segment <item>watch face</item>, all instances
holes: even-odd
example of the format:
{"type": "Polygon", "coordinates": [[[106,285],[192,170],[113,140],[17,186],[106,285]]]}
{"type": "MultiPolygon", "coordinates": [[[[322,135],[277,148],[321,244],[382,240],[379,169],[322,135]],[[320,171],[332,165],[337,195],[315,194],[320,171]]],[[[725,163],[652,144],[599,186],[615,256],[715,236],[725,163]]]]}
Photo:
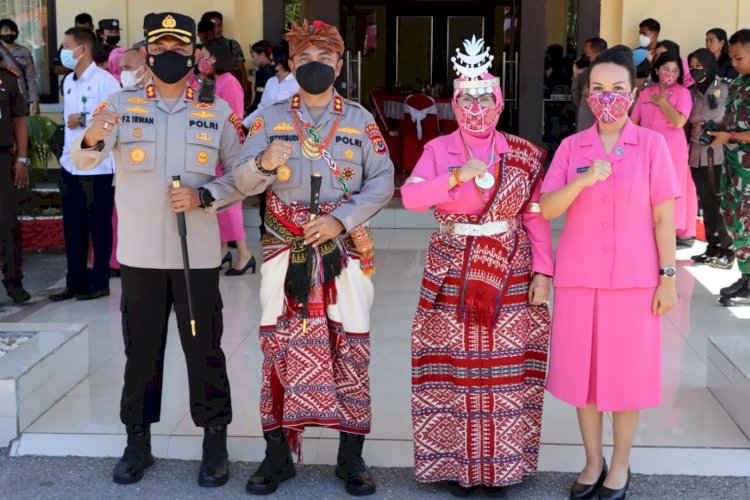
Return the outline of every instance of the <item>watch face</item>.
{"type": "Polygon", "coordinates": [[[666,277],[671,278],[675,277],[676,275],[676,269],[673,267],[668,267],[663,270],[663,273],[666,277]]]}

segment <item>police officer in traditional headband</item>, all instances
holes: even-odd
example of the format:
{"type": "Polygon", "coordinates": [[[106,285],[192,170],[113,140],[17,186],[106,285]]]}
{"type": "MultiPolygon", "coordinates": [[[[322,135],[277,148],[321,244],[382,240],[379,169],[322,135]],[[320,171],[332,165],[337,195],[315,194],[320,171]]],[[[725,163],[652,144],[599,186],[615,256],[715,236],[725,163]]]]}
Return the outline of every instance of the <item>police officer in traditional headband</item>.
{"type": "Polygon", "coordinates": [[[344,43],[336,27],[317,21],[310,25],[294,25],[286,37],[289,43],[289,64],[299,84],[300,92],[261,110],[250,126],[249,139],[243,151],[251,161],[234,170],[238,188],[247,193],[268,189],[263,243],[265,256],[260,292],[262,309],[260,343],[264,354],[261,417],[266,444],[266,458],[247,484],[248,493],[267,494],[275,491],[280,482],[296,474],[289,449],[300,451],[302,433],[307,426],[322,426],[341,431],[336,475],[344,480],[349,494],[364,495],[375,493],[375,483],[362,458],[363,439],[370,430],[371,410],[368,372],[369,358],[370,309],[372,301],[373,243],[367,222],[392,198],[394,169],[381,134],[370,112],[337,94],[333,85],[343,66],[344,43]],[[311,221],[311,174],[321,174],[320,216],[311,221]]]}
{"type": "Polygon", "coordinates": [[[152,462],[149,425],[160,420],[165,342],[170,311],[174,308],[188,371],[191,416],[195,425],[204,428],[203,455],[198,482],[203,486],[221,486],[229,479],[225,433],[232,417],[225,353],[221,349],[222,326],[222,301],[219,289],[220,242],[216,211],[233,204],[244,197],[236,190],[231,170],[238,165],[244,135],[240,119],[233,114],[225,101],[201,102],[187,83],[198,53],[195,47],[195,23],[190,17],[176,13],[149,14],[144,21],[147,45],[140,49],[153,76],[152,82],[115,93],[96,110],[89,126],[73,145],[73,161],[79,169],[92,169],[112,151],[116,161],[116,199],[119,217],[117,258],[122,265],[122,321],[127,361],[120,415],[128,435],[125,453],[114,469],[113,478],[116,483],[137,483],[152,462]],[[185,276],[175,211],[186,216],[196,330],[193,336],[191,329],[185,276]],[[172,177],[180,174],[183,187],[170,189],[172,177]],[[215,168],[220,160],[224,175],[216,179],[215,168]]]}

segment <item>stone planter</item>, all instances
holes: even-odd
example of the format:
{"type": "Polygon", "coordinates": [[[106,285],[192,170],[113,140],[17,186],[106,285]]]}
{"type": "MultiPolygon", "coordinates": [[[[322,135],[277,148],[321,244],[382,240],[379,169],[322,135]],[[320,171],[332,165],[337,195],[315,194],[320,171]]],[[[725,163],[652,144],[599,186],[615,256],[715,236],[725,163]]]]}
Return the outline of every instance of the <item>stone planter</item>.
{"type": "Polygon", "coordinates": [[[83,324],[26,323],[0,323],[0,336],[6,338],[25,337],[29,339],[0,357],[0,447],[5,447],[47,410],[88,375],[88,355],[89,351],[87,326],[83,324]]]}
{"type": "Polygon", "coordinates": [[[65,247],[62,216],[51,216],[35,217],[21,216],[19,218],[21,225],[23,244],[23,251],[36,251],[63,250],[65,247]]]}

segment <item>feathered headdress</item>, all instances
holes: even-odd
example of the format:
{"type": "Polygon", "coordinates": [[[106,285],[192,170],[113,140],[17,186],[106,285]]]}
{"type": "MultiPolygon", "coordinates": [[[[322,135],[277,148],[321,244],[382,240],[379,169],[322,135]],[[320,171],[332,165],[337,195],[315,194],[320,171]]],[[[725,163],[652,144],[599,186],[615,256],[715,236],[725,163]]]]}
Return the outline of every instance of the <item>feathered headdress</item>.
{"type": "Polygon", "coordinates": [[[299,53],[312,46],[343,54],[345,47],[344,42],[337,28],[321,21],[314,21],[312,25],[309,25],[307,20],[304,20],[302,25],[293,22],[290,30],[286,33],[284,37],[289,43],[289,52],[290,58],[293,58],[299,53]]]}

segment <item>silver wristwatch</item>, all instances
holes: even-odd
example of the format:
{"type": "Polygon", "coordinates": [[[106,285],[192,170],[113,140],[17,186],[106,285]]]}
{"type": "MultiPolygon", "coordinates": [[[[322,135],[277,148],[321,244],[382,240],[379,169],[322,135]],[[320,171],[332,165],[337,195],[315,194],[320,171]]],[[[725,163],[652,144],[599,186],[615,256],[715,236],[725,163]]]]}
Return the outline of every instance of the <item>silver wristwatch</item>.
{"type": "Polygon", "coordinates": [[[660,276],[663,276],[669,279],[673,279],[676,277],[677,271],[675,267],[671,266],[668,266],[661,269],[660,270],[660,276]]]}
{"type": "Polygon", "coordinates": [[[29,166],[31,165],[31,161],[29,158],[25,157],[19,157],[15,160],[18,162],[23,164],[28,167],[29,166]]]}

